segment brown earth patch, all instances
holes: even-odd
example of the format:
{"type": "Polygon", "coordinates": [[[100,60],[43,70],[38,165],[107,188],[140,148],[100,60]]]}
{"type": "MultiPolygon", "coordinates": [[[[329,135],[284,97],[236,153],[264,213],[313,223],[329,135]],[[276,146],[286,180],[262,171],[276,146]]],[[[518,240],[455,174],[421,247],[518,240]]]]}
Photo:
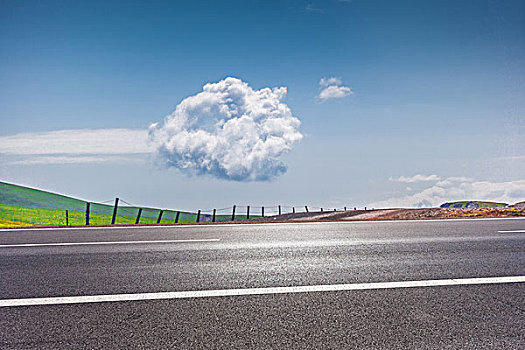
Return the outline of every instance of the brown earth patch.
{"type": "Polygon", "coordinates": [[[433,219],[470,218],[525,217],[525,209],[515,208],[481,208],[477,209],[465,208],[433,208],[411,209],[400,209],[353,210],[333,212],[318,212],[286,214],[250,220],[250,222],[306,222],[310,221],[314,222],[319,221],[360,221],[383,220],[410,220],[433,219]]]}

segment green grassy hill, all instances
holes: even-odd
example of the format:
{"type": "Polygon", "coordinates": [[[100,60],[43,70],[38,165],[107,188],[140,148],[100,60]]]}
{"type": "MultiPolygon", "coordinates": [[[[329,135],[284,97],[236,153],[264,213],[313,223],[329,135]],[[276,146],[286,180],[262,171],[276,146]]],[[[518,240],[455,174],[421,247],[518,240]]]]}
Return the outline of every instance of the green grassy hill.
{"type": "Polygon", "coordinates": [[[30,208],[53,209],[60,209],[67,208],[71,210],[82,210],[86,207],[86,202],[81,200],[49,192],[3,182],[0,182],[0,204],[30,208]]]}
{"type": "Polygon", "coordinates": [[[509,204],[505,203],[490,202],[482,201],[459,201],[457,202],[451,202],[445,203],[440,206],[442,208],[499,208],[507,206],[509,204]]]}
{"type": "MultiPolygon", "coordinates": [[[[8,183],[0,182],[0,226],[60,226],[66,224],[66,210],[68,210],[68,225],[85,225],[85,219],[86,201],[58,194],[8,183]]],[[[90,225],[104,225],[111,224],[113,205],[94,203],[90,203],[90,225]]],[[[119,206],[116,224],[134,224],[140,208],[128,206],[119,206]]],[[[142,208],[140,223],[156,223],[160,210],[156,208],[142,208]]],[[[177,214],[176,210],[164,210],[161,223],[173,223],[177,214]]],[[[181,211],[179,215],[179,222],[194,222],[196,218],[196,213],[186,212],[181,211]]],[[[202,222],[210,219],[209,215],[201,215],[202,222]]],[[[226,217],[218,216],[216,221],[226,221],[226,217]]]]}

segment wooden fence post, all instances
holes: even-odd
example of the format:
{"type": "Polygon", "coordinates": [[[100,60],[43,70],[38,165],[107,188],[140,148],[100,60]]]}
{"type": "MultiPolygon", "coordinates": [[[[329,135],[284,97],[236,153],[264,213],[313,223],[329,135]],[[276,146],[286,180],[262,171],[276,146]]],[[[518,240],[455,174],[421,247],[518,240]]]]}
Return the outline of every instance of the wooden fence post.
{"type": "Polygon", "coordinates": [[[180,214],[180,211],[177,211],[176,218],[175,219],[175,223],[178,223],[180,214]]]}
{"type": "Polygon", "coordinates": [[[65,210],[66,225],[67,226],[69,226],[68,214],[68,210],[65,210]]]}
{"type": "Polygon", "coordinates": [[[292,213],[296,214],[295,213],[295,207],[292,207],[292,213]]]}
{"type": "Polygon", "coordinates": [[[281,205],[279,205],[278,208],[279,215],[281,215],[281,205]]]}
{"type": "Polygon", "coordinates": [[[157,223],[158,225],[161,221],[164,210],[161,209],[159,213],[159,215],[157,219],[157,223]]]}
{"type": "Polygon", "coordinates": [[[235,213],[236,205],[234,205],[233,208],[231,221],[234,221],[235,217],[235,213]]]}
{"type": "Polygon", "coordinates": [[[264,207],[263,205],[261,209],[262,211],[262,217],[264,217],[264,207]]]}
{"type": "Polygon", "coordinates": [[[250,207],[248,204],[247,209],[247,221],[249,218],[250,211],[250,207]]]}
{"type": "Polygon", "coordinates": [[[197,223],[201,220],[200,219],[201,210],[198,210],[196,221],[197,223]]]}
{"type": "Polygon", "coordinates": [[[308,214],[309,211],[307,205],[306,207],[305,205],[305,209],[308,214]]]}
{"type": "Polygon", "coordinates": [[[142,211],[142,208],[139,208],[135,223],[135,224],[139,224],[140,219],[142,211]]]}
{"type": "Polygon", "coordinates": [[[120,198],[116,198],[115,201],[113,212],[113,214],[111,224],[114,225],[115,223],[117,212],[118,205],[119,199],[120,198]]]}
{"type": "Polygon", "coordinates": [[[215,222],[216,218],[216,209],[213,209],[212,222],[215,222]]]}
{"type": "Polygon", "coordinates": [[[89,225],[90,208],[90,202],[86,202],[86,216],[85,214],[86,221],[86,225],[89,225]]]}

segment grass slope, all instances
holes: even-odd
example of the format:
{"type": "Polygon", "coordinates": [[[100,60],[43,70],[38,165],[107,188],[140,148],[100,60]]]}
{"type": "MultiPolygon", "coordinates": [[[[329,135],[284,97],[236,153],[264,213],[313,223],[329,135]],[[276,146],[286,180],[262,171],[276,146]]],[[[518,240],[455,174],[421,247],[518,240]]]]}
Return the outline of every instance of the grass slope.
{"type": "MultiPolygon", "coordinates": [[[[66,210],[68,210],[68,225],[84,225],[86,221],[85,217],[86,201],[58,194],[8,183],[0,182],[0,226],[55,226],[66,225],[66,210]]],[[[113,205],[90,203],[90,225],[104,225],[111,224],[113,205]]],[[[134,224],[140,207],[119,206],[116,219],[116,224],[134,224]]],[[[156,223],[161,209],[151,208],[143,208],[139,223],[156,223]]],[[[174,223],[177,211],[171,210],[165,210],[162,217],[161,223],[174,223]]],[[[188,212],[179,212],[179,222],[195,222],[197,214],[188,212]]],[[[210,215],[201,215],[201,221],[210,221],[210,215]]],[[[227,216],[218,216],[216,221],[227,221],[227,216]]]]}
{"type": "Polygon", "coordinates": [[[507,206],[509,204],[505,203],[490,202],[482,201],[459,201],[457,202],[451,202],[445,203],[440,206],[442,208],[499,208],[507,206]]]}
{"type": "Polygon", "coordinates": [[[66,208],[72,210],[83,210],[86,205],[84,201],[62,195],[22,186],[1,182],[0,183],[0,204],[30,208],[55,209],[61,209],[66,208]]]}
{"type": "MultiPolygon", "coordinates": [[[[0,226],[8,227],[15,226],[65,226],[67,221],[68,225],[85,225],[86,221],[85,211],[72,210],[68,210],[68,220],[66,221],[66,214],[65,210],[59,209],[35,208],[28,208],[17,206],[12,206],[0,204],[0,226]]],[[[135,224],[138,209],[131,209],[127,207],[119,207],[115,222],[117,224],[135,224]]],[[[90,211],[90,216],[89,221],[90,225],[107,225],[111,224],[112,214],[103,213],[95,211],[90,211]]],[[[141,215],[140,224],[152,224],[157,222],[160,209],[147,209],[154,213],[150,215],[141,215]]],[[[179,216],[179,222],[195,222],[197,214],[181,212],[179,216]]],[[[162,218],[161,223],[173,223],[176,215],[176,211],[164,211],[162,218]]],[[[142,212],[147,214],[147,210],[142,212]]],[[[203,222],[207,218],[202,218],[203,222]]]]}

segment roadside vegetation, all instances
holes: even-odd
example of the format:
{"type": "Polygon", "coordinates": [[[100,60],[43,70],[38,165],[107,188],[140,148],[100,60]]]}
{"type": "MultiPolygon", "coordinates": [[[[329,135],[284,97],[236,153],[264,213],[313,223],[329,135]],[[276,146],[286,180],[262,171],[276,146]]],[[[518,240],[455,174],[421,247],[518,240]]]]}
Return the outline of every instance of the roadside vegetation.
{"type": "MultiPolygon", "coordinates": [[[[0,227],[32,226],[54,226],[77,225],[86,225],[86,201],[81,200],[53,193],[12,184],[0,182],[0,227]],[[68,213],[66,220],[66,209],[68,213]]],[[[107,225],[111,224],[113,212],[113,205],[108,204],[90,203],[89,225],[107,225]]],[[[115,224],[135,224],[138,212],[140,208],[132,206],[119,206],[116,217],[115,224]]],[[[157,223],[160,209],[155,208],[142,208],[140,219],[140,224],[152,224],[157,223]]],[[[170,210],[164,210],[160,223],[174,223],[178,211],[170,210]]],[[[178,223],[195,222],[197,214],[195,213],[180,211],[178,223]]],[[[217,221],[227,221],[228,215],[217,215],[217,221]]],[[[201,221],[209,221],[209,216],[201,215],[201,221]]]]}
{"type": "MultiPolygon", "coordinates": [[[[21,226],[66,226],[66,211],[58,209],[30,208],[0,204],[0,226],[4,227],[21,226]]],[[[115,224],[135,224],[138,209],[122,207],[118,212],[124,212],[124,215],[120,214],[116,216],[115,224]]],[[[86,221],[85,210],[68,210],[67,224],[71,226],[78,225],[85,225],[86,221]]],[[[112,218],[112,213],[91,212],[89,219],[90,225],[107,225],[111,224],[112,218]]],[[[140,224],[152,224],[157,223],[157,218],[159,210],[153,209],[143,210],[140,220],[140,224]]],[[[195,222],[196,218],[196,214],[192,213],[185,213],[181,212],[179,216],[178,222],[182,223],[195,222]]],[[[160,223],[173,223],[176,215],[176,211],[165,211],[163,215],[160,223]]]]}
{"type": "Polygon", "coordinates": [[[440,206],[442,208],[503,208],[508,206],[508,204],[507,203],[503,203],[483,201],[459,201],[457,202],[453,202],[445,203],[440,206]]]}

